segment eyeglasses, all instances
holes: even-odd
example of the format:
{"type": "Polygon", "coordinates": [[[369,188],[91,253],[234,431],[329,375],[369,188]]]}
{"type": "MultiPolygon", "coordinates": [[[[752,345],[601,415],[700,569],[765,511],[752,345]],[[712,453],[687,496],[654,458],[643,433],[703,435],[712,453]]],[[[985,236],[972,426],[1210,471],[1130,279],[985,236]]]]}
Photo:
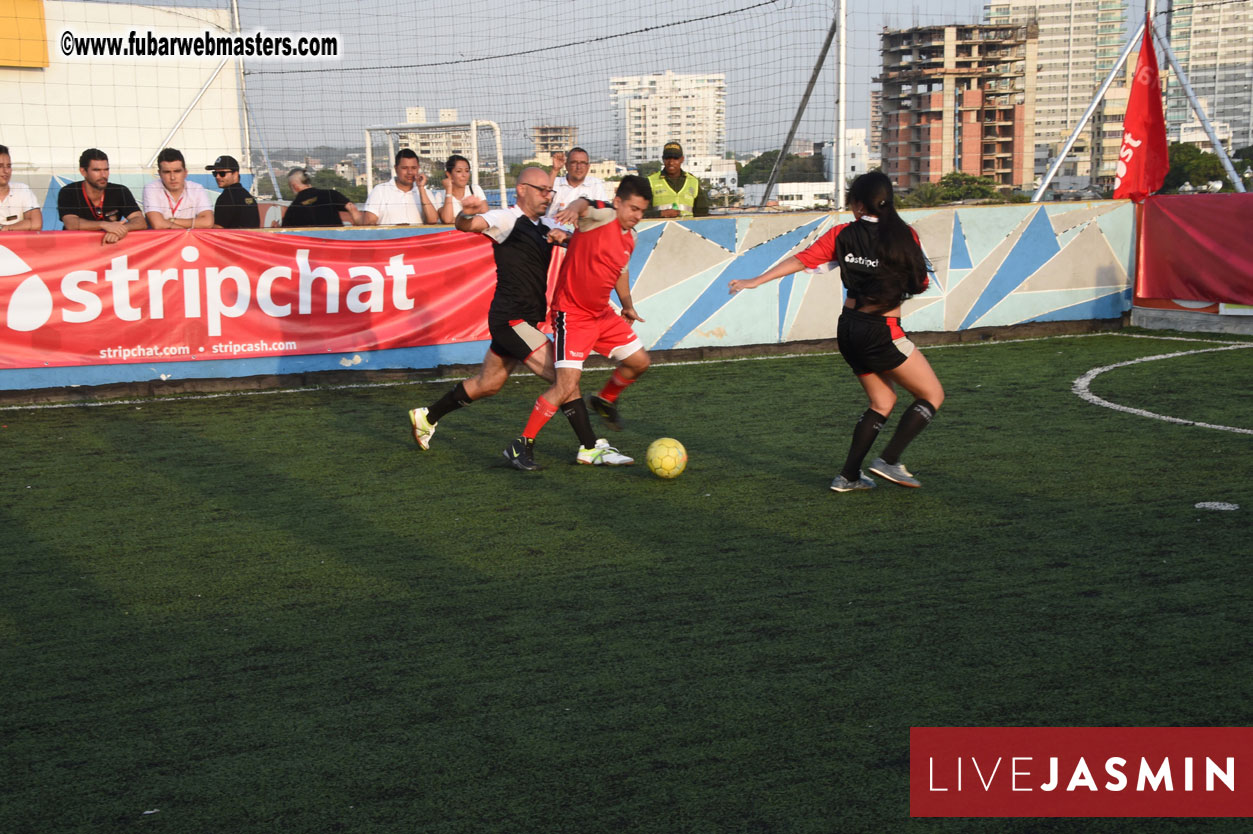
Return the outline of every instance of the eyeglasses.
{"type": "Polygon", "coordinates": [[[216,178],[223,178],[234,172],[232,171],[214,171],[212,175],[216,178]]]}
{"type": "Polygon", "coordinates": [[[518,185],[532,188],[541,193],[547,195],[552,195],[556,193],[555,189],[538,186],[528,183],[519,183],[518,185]]]}

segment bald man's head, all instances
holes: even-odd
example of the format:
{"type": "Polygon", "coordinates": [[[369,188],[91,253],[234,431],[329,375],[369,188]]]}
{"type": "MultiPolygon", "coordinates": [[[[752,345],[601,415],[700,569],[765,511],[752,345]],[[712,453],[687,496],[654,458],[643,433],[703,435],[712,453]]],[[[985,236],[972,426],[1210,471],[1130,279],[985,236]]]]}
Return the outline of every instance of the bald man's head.
{"type": "Polygon", "coordinates": [[[550,188],[550,175],[542,169],[535,167],[528,167],[519,174],[516,191],[517,192],[516,205],[529,217],[537,219],[546,213],[551,202],[553,192],[550,188]]]}

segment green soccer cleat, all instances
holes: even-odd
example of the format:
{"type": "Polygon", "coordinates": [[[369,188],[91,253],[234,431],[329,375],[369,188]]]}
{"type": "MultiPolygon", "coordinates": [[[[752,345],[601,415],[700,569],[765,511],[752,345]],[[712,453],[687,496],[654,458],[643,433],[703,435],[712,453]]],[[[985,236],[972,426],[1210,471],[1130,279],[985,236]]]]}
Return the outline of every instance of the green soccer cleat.
{"type": "Polygon", "coordinates": [[[634,463],[634,459],[621,453],[615,448],[609,445],[606,439],[602,438],[597,440],[596,445],[591,448],[580,447],[576,460],[579,464],[614,466],[630,465],[634,463]]]}
{"type": "Polygon", "coordinates": [[[430,440],[436,429],[436,425],[429,422],[426,416],[428,412],[428,408],[416,408],[409,411],[409,416],[411,421],[413,438],[419,447],[424,451],[429,449],[430,440]]]}

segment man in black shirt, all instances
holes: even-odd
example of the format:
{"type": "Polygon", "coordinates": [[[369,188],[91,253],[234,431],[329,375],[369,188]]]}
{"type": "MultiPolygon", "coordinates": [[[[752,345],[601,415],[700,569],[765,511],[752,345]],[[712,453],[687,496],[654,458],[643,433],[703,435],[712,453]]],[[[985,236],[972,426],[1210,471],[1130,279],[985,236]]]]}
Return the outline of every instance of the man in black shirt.
{"type": "MultiPolygon", "coordinates": [[[[526,168],[519,174],[515,207],[488,211],[486,200],[468,195],[462,199],[462,209],[454,221],[458,231],[479,233],[492,240],[497,279],[495,292],[488,313],[488,326],[491,342],[478,375],[457,384],[429,407],[411,409],[409,413],[414,441],[426,451],[438,421],[450,412],[497,393],[512,372],[522,366],[551,383],[555,378],[551,341],[538,329],[547,318],[547,282],[552,246],[566,242],[568,234],[547,224],[556,222],[544,216],[553,198],[549,174],[540,168],[526,168]]],[[[582,398],[561,408],[573,424],[590,426],[582,398]]]]}
{"type": "Polygon", "coordinates": [[[347,221],[354,225],[362,225],[362,216],[358,208],[341,193],[335,190],[314,188],[306,169],[294,168],[288,173],[288,182],[295,195],[283,218],[283,227],[329,226],[342,226],[347,221]]]}
{"type": "Polygon", "coordinates": [[[104,231],[103,243],[110,244],[118,242],[131,231],[146,229],[147,224],[142,211],[128,188],[108,182],[110,170],[107,154],[91,147],[80,155],[80,172],[85,179],[64,185],[58,195],[58,214],[66,230],[104,231]]]}
{"type": "Polygon", "coordinates": [[[221,155],[205,169],[212,171],[218,186],[223,189],[215,204],[214,215],[214,228],[260,228],[260,215],[255,197],[240,184],[239,165],[234,157],[227,155],[221,155]]]}

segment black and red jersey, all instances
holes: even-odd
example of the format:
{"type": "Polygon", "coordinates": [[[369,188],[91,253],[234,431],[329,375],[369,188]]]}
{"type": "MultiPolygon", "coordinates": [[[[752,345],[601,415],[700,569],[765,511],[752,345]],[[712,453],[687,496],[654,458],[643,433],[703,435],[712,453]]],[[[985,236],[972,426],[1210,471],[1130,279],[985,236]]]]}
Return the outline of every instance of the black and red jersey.
{"type": "MultiPolygon", "coordinates": [[[[898,307],[904,299],[915,293],[911,288],[917,279],[883,263],[879,250],[878,219],[870,216],[864,216],[859,220],[834,226],[812,245],[795,256],[810,271],[831,263],[839,268],[842,282],[847,290],[848,297],[854,301],[856,309],[872,312],[884,312],[898,307]]],[[[917,293],[927,288],[928,278],[923,275],[917,293]]],[[[914,241],[918,243],[917,234],[911,229],[914,241]]]]}

